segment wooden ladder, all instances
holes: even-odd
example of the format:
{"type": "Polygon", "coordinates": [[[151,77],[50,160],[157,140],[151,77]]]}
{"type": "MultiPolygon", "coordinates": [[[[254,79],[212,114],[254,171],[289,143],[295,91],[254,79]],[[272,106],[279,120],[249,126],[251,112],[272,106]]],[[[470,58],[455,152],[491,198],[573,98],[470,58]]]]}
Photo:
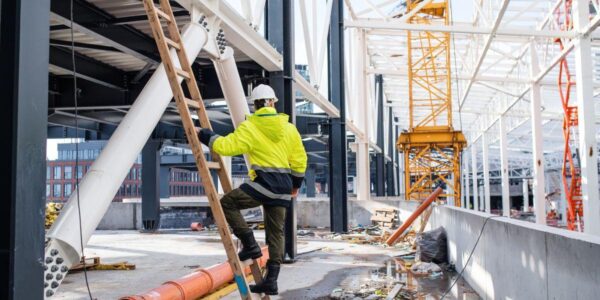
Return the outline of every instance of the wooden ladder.
{"type": "MultiPolygon", "coordinates": [[[[246,266],[250,265],[254,280],[258,285],[262,280],[262,275],[258,260],[249,260],[243,263],[239,260],[235,246],[221,206],[217,190],[212,180],[210,169],[215,169],[225,192],[232,191],[232,185],[222,158],[215,153],[212,153],[212,162],[206,159],[191,116],[190,108],[196,109],[199,121],[202,128],[212,129],[199,89],[182,41],[180,32],[171,7],[168,0],[160,0],[160,8],[156,7],[153,0],[143,0],[155,40],[179,111],[187,138],[196,161],[197,166],[221,239],[234,274],[234,278],[242,299],[252,299],[244,271],[246,266]],[[190,94],[190,98],[186,97],[177,77],[182,77],[190,94]],[[170,49],[174,49],[178,57],[180,68],[175,65],[170,55],[170,49]],[[168,38],[163,30],[161,19],[165,20],[169,33],[168,38]]],[[[269,299],[268,295],[261,295],[261,299],[269,299]]]]}

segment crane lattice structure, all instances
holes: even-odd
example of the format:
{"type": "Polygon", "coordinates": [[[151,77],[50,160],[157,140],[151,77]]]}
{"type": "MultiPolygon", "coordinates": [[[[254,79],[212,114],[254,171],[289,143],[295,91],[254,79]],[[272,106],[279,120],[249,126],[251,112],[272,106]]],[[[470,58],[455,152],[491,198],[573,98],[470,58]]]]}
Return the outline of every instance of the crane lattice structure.
{"type": "MultiPolygon", "coordinates": [[[[450,34],[446,32],[407,31],[408,60],[409,100],[409,131],[401,134],[396,145],[404,157],[406,196],[407,200],[419,200],[424,199],[433,192],[435,183],[441,181],[446,184],[446,190],[440,197],[459,206],[461,197],[460,174],[460,155],[467,141],[461,131],[455,131],[452,125],[452,109],[450,53],[450,34]]],[[[407,0],[407,15],[413,14],[407,22],[414,24],[430,24],[449,25],[449,6],[447,0],[430,2],[423,6],[419,1],[407,0]],[[418,10],[415,14],[412,9],[418,10]]]]}
{"type": "MultiPolygon", "coordinates": [[[[563,123],[564,151],[563,155],[562,176],[562,182],[565,192],[565,197],[567,201],[567,229],[572,230],[583,231],[583,209],[581,183],[581,177],[579,164],[577,147],[578,117],[577,105],[570,102],[571,90],[575,82],[571,75],[567,58],[563,57],[559,63],[558,88],[562,106],[564,112],[563,123]]],[[[566,0],[562,5],[558,6],[554,12],[555,19],[555,23],[559,30],[566,31],[573,29],[572,14],[572,0],[566,0]]],[[[570,41],[566,39],[557,38],[555,41],[559,46],[562,52],[566,44],[570,41]]]]}

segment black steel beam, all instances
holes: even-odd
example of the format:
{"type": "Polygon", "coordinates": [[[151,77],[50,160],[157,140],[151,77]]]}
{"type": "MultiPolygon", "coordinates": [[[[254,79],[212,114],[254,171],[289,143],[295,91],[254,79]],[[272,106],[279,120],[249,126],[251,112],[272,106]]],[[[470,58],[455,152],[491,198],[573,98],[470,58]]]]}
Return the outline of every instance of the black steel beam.
{"type": "Polygon", "coordinates": [[[314,198],[316,193],[316,189],[315,187],[316,179],[315,170],[312,166],[308,168],[307,168],[305,177],[306,195],[307,198],[314,198]]]}
{"type": "Polygon", "coordinates": [[[290,116],[290,122],[295,123],[295,98],[293,84],[293,72],[295,71],[294,50],[294,16],[293,1],[285,0],[273,0],[267,1],[266,8],[266,35],[268,40],[283,57],[283,71],[269,73],[269,82],[271,86],[280,100],[277,104],[278,111],[285,113],[290,116]]]}
{"type": "Polygon", "coordinates": [[[329,94],[329,100],[340,111],[340,117],[331,119],[329,130],[329,158],[330,162],[329,175],[330,218],[331,230],[338,233],[347,232],[348,228],[347,195],[347,142],[345,121],[344,68],[344,26],[343,22],[344,16],[344,5],[342,0],[331,0],[333,7],[331,15],[328,43],[328,56],[329,64],[328,68],[329,94]]]}
{"type": "Polygon", "coordinates": [[[377,101],[377,137],[376,135],[377,146],[383,150],[375,155],[375,190],[376,196],[385,196],[385,186],[386,182],[385,177],[385,153],[383,126],[383,75],[376,75],[377,101]]]}
{"type": "MultiPolygon", "coordinates": [[[[274,90],[279,100],[276,105],[278,111],[286,114],[290,117],[289,121],[295,124],[295,98],[293,86],[292,73],[294,70],[294,18],[293,1],[285,0],[272,0],[267,2],[265,15],[266,25],[266,35],[268,40],[283,56],[283,71],[269,73],[269,80],[270,85],[274,90]]],[[[286,213],[285,232],[285,261],[289,263],[294,262],[297,254],[296,231],[297,218],[296,213],[297,199],[292,199],[291,204],[286,213]]]]}
{"type": "Polygon", "coordinates": [[[0,89],[2,93],[3,107],[0,111],[0,138],[5,144],[1,151],[1,178],[0,189],[3,194],[3,206],[0,212],[0,299],[42,299],[44,295],[44,226],[46,167],[46,122],[48,98],[48,48],[42,41],[49,41],[49,2],[42,0],[13,0],[1,2],[0,23],[0,62],[2,69],[0,76],[0,89]]]}
{"type": "MultiPolygon", "coordinates": [[[[73,0],[73,21],[78,31],[83,31],[108,45],[116,48],[125,53],[127,53],[145,61],[155,63],[160,61],[154,40],[149,36],[138,30],[128,25],[108,26],[104,24],[109,24],[116,19],[111,15],[84,0],[73,0]]],[[[56,0],[51,0],[51,12],[55,14],[63,23],[62,25],[70,26],[70,1],[56,0]]]]}
{"type": "MultiPolygon", "coordinates": [[[[125,72],[101,62],[77,53],[75,53],[75,57],[76,73],[79,78],[107,87],[122,91],[126,90],[127,77],[125,72]]],[[[62,47],[50,46],[50,64],[65,70],[72,72],[73,70],[72,55],[70,50],[62,48],[62,47]]]]}
{"type": "Polygon", "coordinates": [[[143,180],[142,189],[142,222],[143,230],[151,232],[158,230],[160,226],[160,163],[161,159],[160,154],[161,142],[150,138],[147,142],[142,151],[142,176],[143,180]]]}
{"type": "Polygon", "coordinates": [[[388,149],[387,153],[391,159],[387,162],[386,169],[387,192],[387,196],[397,196],[397,193],[395,181],[395,168],[394,164],[398,163],[395,148],[395,144],[396,138],[392,135],[394,134],[393,115],[393,108],[389,106],[388,111],[388,138],[389,140],[388,145],[388,149]]]}
{"type": "MultiPolygon", "coordinates": [[[[98,24],[99,26],[122,25],[128,25],[134,23],[144,22],[148,22],[148,16],[144,14],[143,15],[139,15],[117,18],[115,18],[107,22],[102,24],[98,24]]],[[[186,10],[177,10],[179,11],[174,10],[173,13],[175,17],[182,16],[188,16],[189,12],[186,10]]]]}
{"type": "Polygon", "coordinates": [[[119,50],[113,47],[94,44],[85,43],[77,42],[72,43],[69,41],[50,39],[50,45],[53,46],[57,46],[69,48],[69,49],[73,47],[76,49],[80,49],[97,50],[115,52],[120,52],[119,50]]]}

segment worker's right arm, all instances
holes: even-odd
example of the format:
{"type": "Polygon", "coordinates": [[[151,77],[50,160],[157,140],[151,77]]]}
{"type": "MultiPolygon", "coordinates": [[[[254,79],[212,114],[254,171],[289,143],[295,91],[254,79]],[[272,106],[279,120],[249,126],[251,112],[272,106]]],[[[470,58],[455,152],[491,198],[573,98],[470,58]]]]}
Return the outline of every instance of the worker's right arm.
{"type": "Polygon", "coordinates": [[[235,131],[223,137],[207,129],[200,129],[199,136],[200,140],[212,150],[218,154],[226,156],[235,156],[248,153],[252,150],[253,137],[246,121],[241,123],[235,131]]]}

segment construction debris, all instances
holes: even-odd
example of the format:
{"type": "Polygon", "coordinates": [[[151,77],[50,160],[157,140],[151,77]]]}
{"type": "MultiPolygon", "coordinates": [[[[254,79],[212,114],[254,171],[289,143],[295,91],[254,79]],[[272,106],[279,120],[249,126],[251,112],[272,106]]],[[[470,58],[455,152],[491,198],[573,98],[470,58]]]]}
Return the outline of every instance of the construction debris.
{"type": "Polygon", "coordinates": [[[438,265],[434,263],[422,262],[418,262],[413,265],[412,264],[411,271],[412,271],[414,275],[420,276],[424,276],[429,275],[433,273],[440,273],[443,271],[442,270],[438,265]]]}
{"type": "Polygon", "coordinates": [[[81,271],[85,268],[87,270],[135,270],[136,266],[135,264],[130,264],[126,261],[109,264],[105,264],[101,263],[100,257],[90,257],[86,258],[82,258],[80,263],[73,266],[70,270],[72,272],[81,271]],[[85,265],[84,263],[85,260],[85,265]]]}
{"type": "Polygon", "coordinates": [[[50,228],[57,218],[63,206],[63,204],[59,203],[49,202],[46,204],[45,221],[45,228],[48,229],[50,228]]]}
{"type": "Polygon", "coordinates": [[[447,248],[447,238],[446,233],[443,227],[440,227],[434,230],[429,231],[419,235],[416,240],[417,248],[416,257],[418,261],[427,262],[441,263],[445,263],[448,261],[447,248]]]}
{"type": "Polygon", "coordinates": [[[399,213],[397,209],[387,208],[377,208],[373,214],[370,219],[373,225],[377,225],[381,227],[390,228],[396,228],[399,223],[399,213]]]}

